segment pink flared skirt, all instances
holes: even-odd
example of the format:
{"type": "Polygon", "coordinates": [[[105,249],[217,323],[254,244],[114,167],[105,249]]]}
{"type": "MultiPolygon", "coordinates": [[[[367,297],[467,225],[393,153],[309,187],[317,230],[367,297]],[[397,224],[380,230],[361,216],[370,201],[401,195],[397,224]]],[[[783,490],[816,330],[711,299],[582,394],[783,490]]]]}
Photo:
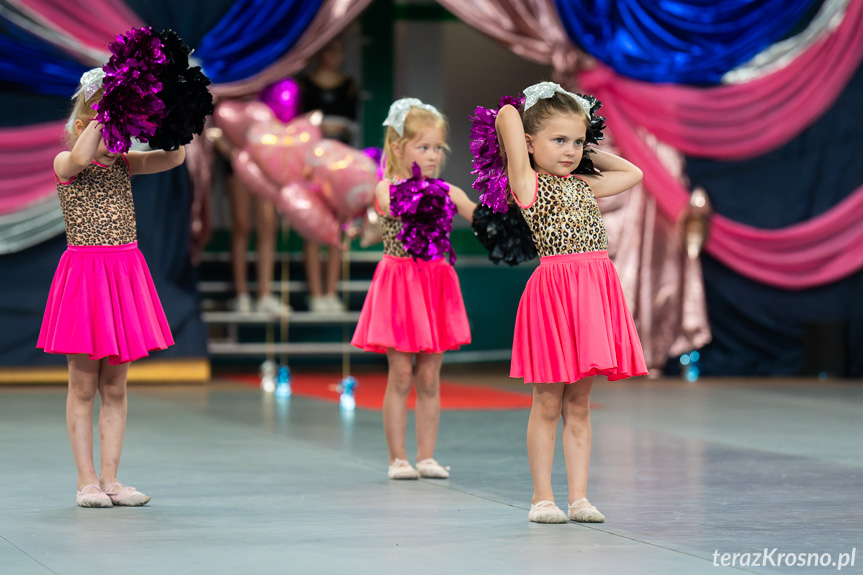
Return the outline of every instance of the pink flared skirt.
{"type": "Polygon", "coordinates": [[[135,242],[118,246],[68,246],[60,260],[51,285],[37,346],[48,353],[63,354],[87,354],[92,361],[107,357],[111,365],[119,365],[148,355],[149,350],[165,349],[174,343],[169,326],[146,263],[135,242]]]}
{"type": "Polygon", "coordinates": [[[366,351],[384,353],[388,347],[407,353],[441,353],[471,342],[470,330],[457,275],[453,267],[444,260],[425,261],[385,255],[377,265],[351,344],[366,351]]]}
{"type": "Polygon", "coordinates": [[[647,370],[641,345],[635,326],[626,304],[616,271],[605,251],[542,257],[540,265],[529,279],[519,304],[515,328],[510,377],[524,378],[525,383],[572,383],[588,376],[603,375],[612,380],[647,374],[647,370]]]}

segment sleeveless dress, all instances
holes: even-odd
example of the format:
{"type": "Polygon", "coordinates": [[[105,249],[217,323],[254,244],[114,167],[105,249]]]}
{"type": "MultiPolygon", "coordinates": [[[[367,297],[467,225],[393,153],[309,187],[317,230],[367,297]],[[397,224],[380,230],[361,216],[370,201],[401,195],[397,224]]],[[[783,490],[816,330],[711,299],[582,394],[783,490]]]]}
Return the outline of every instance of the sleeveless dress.
{"type": "Polygon", "coordinates": [[[86,353],[91,361],[107,357],[111,365],[119,365],[148,355],[149,350],[165,349],[174,343],[168,323],[143,256],[137,247],[135,214],[127,160],[123,155],[109,167],[93,162],[67,183],[57,181],[57,189],[66,227],[67,249],[61,257],[51,285],[37,346],[48,353],[61,354],[86,353]]]}
{"type": "Polygon", "coordinates": [[[587,183],[576,176],[562,177],[537,173],[536,197],[532,205],[519,207],[530,229],[540,257],[540,264],[527,282],[517,313],[510,376],[524,378],[525,383],[572,383],[589,376],[603,375],[612,380],[647,374],[647,370],[640,341],[614,267],[607,254],[607,235],[597,203],[587,183]]]}
{"type": "Polygon", "coordinates": [[[351,342],[355,346],[367,351],[386,353],[386,347],[409,353],[441,353],[471,342],[470,330],[457,275],[453,267],[443,258],[427,261],[411,258],[397,237],[402,225],[400,220],[381,213],[384,253],[382,260],[378,263],[351,342]]]}

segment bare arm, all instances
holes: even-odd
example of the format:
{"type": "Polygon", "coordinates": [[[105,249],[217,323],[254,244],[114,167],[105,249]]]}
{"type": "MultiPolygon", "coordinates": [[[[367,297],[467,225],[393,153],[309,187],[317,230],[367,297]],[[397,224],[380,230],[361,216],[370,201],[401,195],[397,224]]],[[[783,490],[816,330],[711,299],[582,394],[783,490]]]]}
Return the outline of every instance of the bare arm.
{"type": "Polygon", "coordinates": [[[536,191],[536,176],[534,171],[531,167],[522,120],[517,110],[512,105],[506,105],[498,113],[496,120],[496,126],[504,151],[507,162],[507,172],[510,188],[518,200],[523,205],[528,205],[533,202],[536,191]]]}
{"type": "Polygon", "coordinates": [[[102,124],[90,121],[78,138],[71,151],[62,152],[55,157],[54,164],[55,173],[61,182],[67,182],[87,167],[97,154],[102,137],[102,124]]]}
{"type": "Polygon", "coordinates": [[[628,161],[616,155],[597,149],[593,149],[594,153],[591,157],[596,168],[601,172],[602,176],[590,175],[581,175],[590,186],[596,198],[612,196],[628,190],[638,184],[642,179],[643,175],[640,169],[628,161]]]}
{"type": "Polygon", "coordinates": [[[389,216],[391,215],[390,208],[390,184],[389,180],[382,180],[375,186],[375,197],[379,213],[389,216]]]}
{"type": "Polygon", "coordinates": [[[161,150],[149,152],[130,151],[127,155],[127,159],[129,163],[130,174],[151,174],[166,171],[174,168],[182,164],[185,158],[185,148],[181,146],[178,150],[169,152],[161,150]]]}
{"type": "Polygon", "coordinates": [[[462,189],[454,185],[450,185],[450,197],[456,205],[458,213],[461,216],[469,222],[473,222],[473,212],[476,207],[476,203],[472,201],[462,189]]]}

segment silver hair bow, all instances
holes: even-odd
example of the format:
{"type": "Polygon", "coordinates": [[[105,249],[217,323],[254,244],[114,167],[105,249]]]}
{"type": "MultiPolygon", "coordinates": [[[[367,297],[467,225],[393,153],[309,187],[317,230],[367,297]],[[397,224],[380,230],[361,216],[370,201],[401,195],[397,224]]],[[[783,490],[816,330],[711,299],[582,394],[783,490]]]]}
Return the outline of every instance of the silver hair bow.
{"type": "Polygon", "coordinates": [[[410,108],[417,108],[425,110],[432,113],[438,117],[443,118],[442,114],[432,105],[426,104],[416,98],[403,98],[394,102],[390,107],[388,115],[382,125],[391,127],[397,132],[399,136],[403,136],[405,119],[410,108]]]}
{"type": "Polygon", "coordinates": [[[523,109],[525,111],[535,104],[540,99],[544,99],[552,97],[555,93],[559,93],[567,95],[574,99],[587,116],[589,121],[591,118],[591,107],[589,102],[584,98],[565,90],[558,84],[551,82],[541,82],[524,89],[525,101],[523,109]]]}
{"type": "Polygon", "coordinates": [[[104,70],[101,68],[93,68],[82,75],[80,82],[80,86],[77,91],[73,94],[72,99],[77,98],[83,90],[86,100],[88,100],[102,87],[105,74],[104,70]]]}

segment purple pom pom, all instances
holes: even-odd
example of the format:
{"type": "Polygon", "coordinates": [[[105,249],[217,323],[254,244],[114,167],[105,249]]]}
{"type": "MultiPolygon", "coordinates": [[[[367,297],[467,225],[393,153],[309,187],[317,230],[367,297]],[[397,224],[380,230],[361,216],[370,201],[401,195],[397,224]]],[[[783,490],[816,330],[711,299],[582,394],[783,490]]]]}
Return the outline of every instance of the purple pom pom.
{"type": "Polygon", "coordinates": [[[449,196],[449,185],[441,179],[423,178],[419,167],[415,162],[412,168],[414,177],[390,186],[390,209],[393,216],[401,218],[403,225],[398,237],[407,252],[413,257],[427,261],[442,258],[447,252],[452,265],[456,260],[456,254],[450,242],[453,218],[457,210],[455,204],[449,196]]]}
{"type": "Polygon", "coordinates": [[[103,138],[110,153],[122,153],[128,151],[132,137],[145,142],[153,135],[166,114],[165,106],[160,96],[162,85],[160,78],[168,62],[163,50],[161,41],[149,28],[133,29],[123,35],[119,35],[109,46],[112,56],[103,68],[106,74],[103,84],[104,96],[93,107],[98,113],[95,119],[103,125],[103,138]]]}
{"type": "Polygon", "coordinates": [[[496,117],[500,109],[507,104],[512,105],[518,109],[524,104],[524,96],[517,97],[503,96],[497,109],[491,109],[478,106],[472,116],[471,145],[471,151],[474,157],[472,174],[478,175],[472,187],[480,192],[480,203],[489,207],[495,212],[506,212],[508,208],[507,198],[509,191],[506,169],[506,164],[502,156],[495,125],[496,117]]]}

